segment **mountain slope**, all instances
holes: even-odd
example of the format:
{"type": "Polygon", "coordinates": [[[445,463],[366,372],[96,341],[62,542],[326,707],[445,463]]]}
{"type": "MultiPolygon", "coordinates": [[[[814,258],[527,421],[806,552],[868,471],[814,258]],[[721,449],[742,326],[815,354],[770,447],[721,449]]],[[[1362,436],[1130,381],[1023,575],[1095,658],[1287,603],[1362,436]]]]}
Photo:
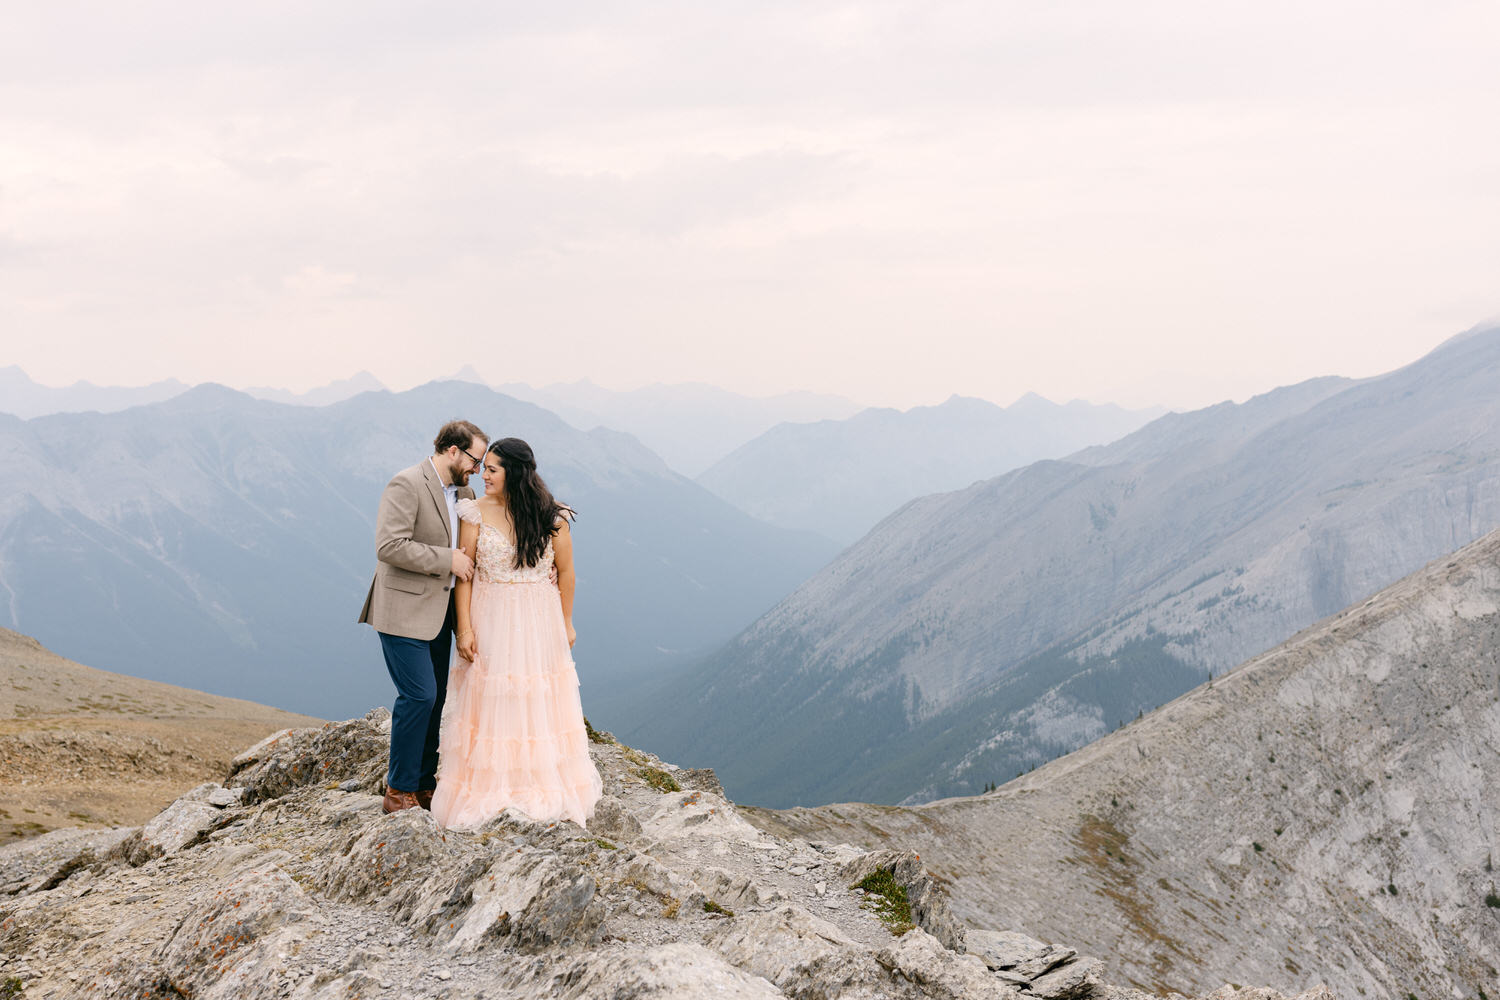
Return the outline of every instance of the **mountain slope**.
{"type": "Polygon", "coordinates": [[[702,485],[757,517],[787,527],[812,527],[846,545],[853,542],[902,504],[921,495],[958,488],[1038,460],[1063,456],[1086,446],[1114,440],[1140,427],[1162,411],[1128,411],[1112,405],[1096,406],[1078,400],[1060,406],[1031,393],[1007,409],[979,399],[954,396],[941,405],[908,409],[871,408],[842,420],[780,424],[732,452],[696,478],[702,485]]]}
{"type": "Polygon", "coordinates": [[[1193,991],[1219,981],[1268,982],[1285,989],[1326,982],[1338,997],[1474,996],[1494,985],[1500,954],[1494,863],[1500,844],[1500,654],[1500,535],[1497,531],[1097,742],[982,796],[907,808],[847,804],[783,812],[750,810],[749,819],[786,837],[911,844],[952,886],[956,911],[966,919],[1055,938],[1066,928],[1069,941],[1104,959],[1110,971],[1145,989],[1193,991]]]}
{"type": "Polygon", "coordinates": [[[1326,380],[1278,391],[1244,404],[1163,418],[1117,443],[1064,462],[1043,462],[957,492],[921,498],[898,511],[695,671],[676,678],[674,713],[643,711],[629,737],[681,759],[717,766],[728,788],[747,800],[778,806],[853,798],[895,802],[982,789],[1090,740],[1380,587],[1500,524],[1500,329],[1447,344],[1406,369],[1357,383],[1326,380]]]}
{"type": "Polygon", "coordinates": [[[258,401],[221,387],[201,386],[173,400],[112,415],[72,414],[0,423],[0,619],[77,660],[106,663],[125,672],[327,716],[390,699],[391,691],[373,632],[354,623],[374,568],[373,522],[380,492],[392,473],[425,458],[438,425],[464,413],[492,433],[525,436],[536,448],[543,472],[560,496],[578,507],[578,658],[591,711],[609,719],[608,687],[634,670],[725,640],[828,557],[832,547],[820,539],[762,525],[668,469],[630,436],[602,430],[582,434],[546,411],[474,385],[436,382],[404,394],[368,393],[329,407],[295,407],[258,401]]]}
{"type": "Polygon", "coordinates": [[[0,628],[0,843],[79,823],[115,825],[145,822],[187,787],[222,774],[244,744],[285,728],[315,725],[318,720],[243,701],[103,671],[65,660],[26,636],[0,628]]]}

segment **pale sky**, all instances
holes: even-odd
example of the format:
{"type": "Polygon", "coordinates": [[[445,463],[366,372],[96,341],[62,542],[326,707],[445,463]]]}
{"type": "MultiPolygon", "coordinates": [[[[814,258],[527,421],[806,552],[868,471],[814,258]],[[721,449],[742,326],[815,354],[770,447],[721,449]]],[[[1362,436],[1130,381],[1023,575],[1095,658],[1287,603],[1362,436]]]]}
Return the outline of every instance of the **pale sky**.
{"type": "Polygon", "coordinates": [[[365,369],[400,389],[472,364],[493,381],[708,382],[751,394],[806,388],[903,408],[960,393],[1008,402],[1024,392],[1129,405],[1198,406],[1322,374],[1369,375],[1410,362],[1449,336],[1500,313],[1499,4],[1484,2],[1106,0],[942,2],[360,3],[12,3],[0,36],[0,365],[18,364],[43,383],[139,384],[161,378],[306,388],[365,369]]]}

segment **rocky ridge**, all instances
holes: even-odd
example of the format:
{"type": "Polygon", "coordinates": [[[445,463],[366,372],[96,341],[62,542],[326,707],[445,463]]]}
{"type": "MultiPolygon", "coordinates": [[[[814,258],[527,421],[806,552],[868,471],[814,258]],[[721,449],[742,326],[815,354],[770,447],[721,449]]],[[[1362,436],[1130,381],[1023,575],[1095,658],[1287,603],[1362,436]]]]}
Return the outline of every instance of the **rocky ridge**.
{"type": "MultiPolygon", "coordinates": [[[[379,796],[390,718],[378,709],[360,720],[278,733],[237,757],[226,782],[195,787],[140,828],[59,831],[0,849],[0,990],[22,997],[320,998],[399,997],[723,998],[1145,1000],[1146,994],[1108,984],[1100,962],[1011,930],[970,929],[953,917],[945,886],[910,852],[775,837],[749,825],[710,772],[677,768],[599,734],[591,749],[607,791],[588,830],[568,822],[543,824],[509,811],[476,832],[443,831],[420,809],[384,816],[379,796]]],[[[1224,987],[1213,1000],[1278,1000],[1280,994],[1224,987]]],[[[1318,989],[1303,1000],[1330,998],[1318,989]]]]}
{"type": "Polygon", "coordinates": [[[955,912],[976,925],[1019,926],[1040,937],[1059,936],[1101,958],[1120,980],[1143,989],[1193,991],[1226,979],[1290,989],[1324,983],[1342,997],[1485,997],[1500,983],[1500,826],[1500,686],[1500,532],[1494,532],[1098,741],[985,794],[902,808],[855,803],[782,811],[743,809],[746,819],[781,836],[910,845],[935,874],[951,880],[955,912]]]}

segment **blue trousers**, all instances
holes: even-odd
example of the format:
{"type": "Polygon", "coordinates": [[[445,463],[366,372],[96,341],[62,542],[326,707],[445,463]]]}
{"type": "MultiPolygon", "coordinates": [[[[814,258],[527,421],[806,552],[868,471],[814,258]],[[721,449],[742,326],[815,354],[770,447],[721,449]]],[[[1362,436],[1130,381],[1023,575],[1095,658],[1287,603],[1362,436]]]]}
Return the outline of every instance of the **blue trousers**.
{"type": "Polygon", "coordinates": [[[450,606],[449,616],[436,637],[429,641],[378,633],[388,671],[397,689],[397,696],[392,711],[390,751],[387,784],[392,789],[408,792],[436,788],[440,721],[446,695],[453,630],[453,613],[450,606]]]}

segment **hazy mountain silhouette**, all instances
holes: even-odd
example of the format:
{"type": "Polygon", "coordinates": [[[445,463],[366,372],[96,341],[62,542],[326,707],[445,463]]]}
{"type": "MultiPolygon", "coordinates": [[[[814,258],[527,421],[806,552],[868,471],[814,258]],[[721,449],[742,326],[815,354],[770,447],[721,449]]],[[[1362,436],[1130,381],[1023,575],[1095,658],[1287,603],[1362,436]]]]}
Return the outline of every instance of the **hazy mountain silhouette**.
{"type": "Polygon", "coordinates": [[[13,415],[23,419],[63,412],[116,412],[130,407],[163,401],[187,391],[189,386],[175,379],[169,379],[138,387],[98,386],[86,381],[79,381],[65,387],[50,387],[34,382],[19,366],[0,367],[0,413],[13,415]]]}
{"type": "Polygon", "coordinates": [[[813,528],[846,545],[864,535],[873,525],[907,501],[926,494],[958,488],[1044,458],[1058,458],[1087,446],[1116,440],[1162,414],[1162,410],[1137,411],[1076,401],[1060,406],[1032,393],[1006,408],[978,399],[954,396],[941,405],[903,410],[870,408],[846,419],[779,425],[735,450],[696,478],[702,485],[757,517],[786,527],[813,528]]]}
{"type": "Polygon", "coordinates": [[[342,401],[364,392],[385,390],[386,386],[368,371],[361,371],[350,377],[339,380],[299,393],[276,387],[253,387],[243,390],[248,395],[265,400],[297,405],[322,406],[342,401]]]}
{"type": "Polygon", "coordinates": [[[903,507],[706,662],[674,681],[672,711],[652,710],[648,691],[624,735],[685,763],[715,766],[738,797],[775,806],[858,798],[885,802],[980,790],[1090,740],[1400,577],[1500,524],[1500,334],[1500,327],[1453,340],[1411,366],[1364,382],[1324,379],[1192,413],[1168,415],[1112,445],[1033,465],[953,493],[924,497],[903,507]]]}
{"type": "MultiPolygon", "coordinates": [[[[857,412],[860,406],[842,397],[806,392],[791,392],[765,397],[751,397],[702,383],[656,384],[629,391],[608,390],[588,380],[535,388],[517,382],[494,386],[498,391],[542,405],[581,430],[603,426],[633,434],[664,459],[673,470],[689,476],[697,475],[732,450],[779,423],[841,418],[857,412]]],[[[471,367],[457,376],[474,381],[483,381],[471,367]]]]}
{"type": "Polygon", "coordinates": [[[579,572],[577,657],[591,713],[608,720],[607,691],[631,672],[724,641],[833,554],[830,542],[761,524],[673,472],[631,436],[603,430],[579,432],[551,413],[478,386],[447,381],[396,394],[377,391],[322,408],[271,404],[219,386],[203,385],[170,401],[113,414],[62,414],[29,421],[0,416],[0,448],[7,457],[0,479],[0,623],[29,633],[71,659],[326,717],[345,716],[391,696],[374,633],[354,622],[374,568],[373,521],[379,495],[391,474],[426,457],[437,426],[456,415],[469,416],[494,435],[522,435],[534,445],[550,485],[581,512],[575,532],[579,572]]]}

